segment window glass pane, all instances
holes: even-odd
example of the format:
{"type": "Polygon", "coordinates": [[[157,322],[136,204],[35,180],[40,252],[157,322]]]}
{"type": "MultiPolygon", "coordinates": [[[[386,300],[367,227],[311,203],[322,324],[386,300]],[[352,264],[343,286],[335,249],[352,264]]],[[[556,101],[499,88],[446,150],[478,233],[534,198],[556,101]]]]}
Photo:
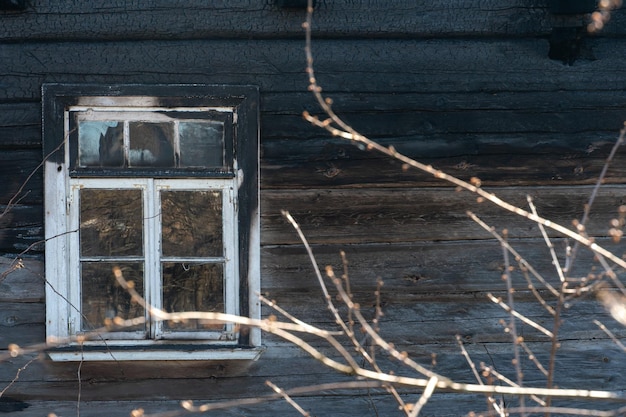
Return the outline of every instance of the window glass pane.
{"type": "Polygon", "coordinates": [[[174,132],[173,127],[173,123],[167,123],[129,122],[129,166],[134,167],[174,167],[175,163],[173,141],[174,132]]]}
{"type": "Polygon", "coordinates": [[[142,190],[80,189],[80,248],[81,256],[142,256],[143,252],[142,235],[143,210],[142,203],[142,190]]]}
{"type": "Polygon", "coordinates": [[[224,124],[220,122],[180,122],[179,127],[180,151],[180,167],[220,167],[224,165],[224,124]]]}
{"type": "MultiPolygon", "coordinates": [[[[165,262],[162,266],[163,270],[163,308],[168,312],[200,311],[207,312],[224,312],[223,264],[196,264],[174,263],[165,262]]],[[[192,320],[185,322],[177,322],[167,321],[163,323],[164,329],[175,330],[224,330],[224,324],[209,323],[205,320],[192,320]]]]}
{"type": "Polygon", "coordinates": [[[115,121],[81,121],[78,127],[78,134],[79,166],[84,167],[104,166],[111,167],[120,167],[124,165],[123,144],[123,124],[115,121]]]}
{"type": "MultiPolygon", "coordinates": [[[[133,262],[116,263],[112,262],[81,262],[81,293],[82,305],[81,311],[83,316],[82,325],[82,330],[87,331],[111,324],[112,320],[116,317],[126,320],[140,317],[144,317],[144,308],[132,301],[130,296],[117,282],[113,273],[113,268],[117,266],[121,269],[125,280],[133,282],[137,292],[143,296],[143,263],[133,262]]],[[[113,331],[140,331],[145,330],[145,323],[122,328],[113,327],[113,331]]]]}
{"type": "Polygon", "coordinates": [[[161,191],[162,231],[162,256],[173,257],[218,257],[223,256],[222,238],[222,196],[220,191],[161,191]]]}

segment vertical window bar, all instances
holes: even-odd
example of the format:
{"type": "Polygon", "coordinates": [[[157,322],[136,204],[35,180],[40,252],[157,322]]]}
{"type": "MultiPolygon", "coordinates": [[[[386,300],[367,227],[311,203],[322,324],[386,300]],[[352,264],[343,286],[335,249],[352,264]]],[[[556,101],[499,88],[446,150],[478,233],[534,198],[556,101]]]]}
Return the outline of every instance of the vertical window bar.
{"type": "Polygon", "coordinates": [[[124,161],[123,166],[126,167],[130,166],[130,138],[129,127],[129,123],[127,120],[123,122],[123,149],[124,161]]]}
{"type": "Polygon", "coordinates": [[[144,218],[145,248],[146,288],[146,292],[145,296],[147,305],[146,314],[146,319],[149,323],[150,338],[160,338],[162,322],[151,319],[149,308],[151,307],[162,310],[161,281],[160,263],[161,253],[161,241],[160,237],[161,233],[161,213],[159,201],[160,195],[155,189],[155,183],[154,179],[148,179],[144,196],[146,204],[144,218]]]}
{"type": "MultiPolygon", "coordinates": [[[[239,314],[239,279],[226,279],[226,277],[238,277],[239,272],[235,254],[238,240],[238,233],[236,215],[233,202],[236,200],[234,186],[231,185],[223,188],[223,239],[225,263],[224,268],[224,296],[225,312],[229,314],[239,314]]],[[[234,325],[230,324],[226,324],[226,331],[233,336],[234,325]]]]}
{"type": "Polygon", "coordinates": [[[174,143],[173,143],[175,158],[175,167],[179,168],[180,166],[181,152],[180,146],[179,129],[179,121],[175,119],[174,124],[174,137],[173,139],[174,143]]]}
{"type": "Polygon", "coordinates": [[[80,251],[80,235],[79,231],[80,221],[80,194],[81,184],[73,184],[70,191],[72,203],[70,207],[69,228],[72,231],[69,235],[69,246],[68,261],[70,281],[68,290],[69,298],[69,314],[68,331],[70,336],[81,332],[82,314],[82,293],[80,251]]]}

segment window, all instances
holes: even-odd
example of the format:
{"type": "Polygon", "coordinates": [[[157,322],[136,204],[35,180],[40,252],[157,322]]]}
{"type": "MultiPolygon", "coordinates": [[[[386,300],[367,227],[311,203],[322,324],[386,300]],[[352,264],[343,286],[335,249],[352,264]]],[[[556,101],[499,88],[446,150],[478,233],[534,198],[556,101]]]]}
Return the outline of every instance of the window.
{"type": "Polygon", "coordinates": [[[115,280],[114,271],[119,270],[150,305],[168,312],[211,311],[259,318],[260,310],[256,295],[259,290],[258,89],[248,86],[169,85],[149,86],[108,86],[51,84],[43,85],[44,116],[46,264],[46,329],[48,338],[71,338],[106,326],[107,330],[94,340],[50,350],[49,355],[56,360],[254,359],[258,354],[260,331],[198,320],[179,322],[153,320],[146,310],[131,299],[115,280]],[[114,326],[119,319],[137,319],[133,326],[114,326]]]}

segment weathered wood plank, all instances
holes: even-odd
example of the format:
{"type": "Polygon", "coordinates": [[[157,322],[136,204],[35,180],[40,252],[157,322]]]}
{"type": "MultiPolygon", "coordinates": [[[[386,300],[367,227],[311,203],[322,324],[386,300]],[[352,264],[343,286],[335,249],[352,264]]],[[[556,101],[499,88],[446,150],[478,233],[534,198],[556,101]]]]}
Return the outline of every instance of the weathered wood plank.
{"type": "MultiPolygon", "coordinates": [[[[330,392],[321,395],[302,398],[296,397],[298,403],[313,415],[322,416],[328,415],[339,416],[361,415],[368,416],[375,412],[382,413],[387,416],[402,416],[397,407],[387,393],[382,395],[375,391],[368,392],[361,390],[359,395],[340,395],[330,392]]],[[[162,401],[85,401],[80,403],[80,415],[84,417],[96,417],[127,416],[135,409],[143,409],[147,413],[156,413],[177,410],[181,410],[179,401],[162,401]]],[[[424,411],[430,410],[438,416],[445,417],[455,417],[463,415],[472,410],[483,410],[485,402],[484,398],[474,395],[453,396],[436,394],[424,411]]],[[[21,417],[39,417],[48,415],[52,412],[60,416],[75,415],[77,408],[77,402],[67,401],[37,401],[27,401],[28,408],[16,414],[21,417]]],[[[239,416],[264,416],[291,415],[295,412],[292,406],[280,400],[263,404],[246,407],[240,406],[230,408],[222,413],[235,414],[239,416]]],[[[195,402],[199,404],[211,401],[207,400],[195,402]]]]}
{"type": "MultiPolygon", "coordinates": [[[[523,134],[540,135],[549,133],[572,134],[584,131],[598,132],[617,131],[623,123],[624,109],[607,107],[594,110],[572,108],[552,109],[550,114],[546,114],[547,108],[529,108],[504,110],[476,109],[446,109],[433,107],[428,109],[417,108],[404,111],[391,112],[387,110],[375,110],[377,103],[372,103],[372,110],[355,113],[348,112],[342,113],[356,130],[367,133],[372,138],[428,137],[443,134],[461,136],[463,134],[467,136],[482,134],[490,136],[523,134]]],[[[261,120],[266,125],[271,126],[271,132],[275,137],[290,138],[299,136],[298,124],[302,124],[302,116],[298,115],[268,115],[261,120]]],[[[305,134],[309,129],[302,129],[305,134]]],[[[468,93],[467,100],[472,96],[468,93]]]]}
{"type": "MultiPolygon", "coordinates": [[[[83,2],[70,1],[57,5],[38,5],[23,12],[5,15],[0,39],[14,41],[29,39],[169,39],[228,38],[278,38],[302,36],[301,22],[304,18],[302,10],[281,9],[272,2],[254,8],[244,0],[206,4],[187,1],[183,7],[172,7],[167,1],[149,5],[139,3],[123,8],[115,4],[102,4],[97,7],[83,2]]],[[[520,0],[494,1],[470,1],[452,0],[419,6],[408,0],[397,1],[392,8],[383,0],[369,1],[365,5],[343,0],[318,4],[315,16],[315,34],[321,37],[335,37],[350,36],[373,37],[490,36],[532,36],[549,34],[552,27],[566,25],[568,21],[575,25],[581,24],[581,17],[553,16],[543,4],[529,4],[520,0]],[[375,14],[377,19],[370,19],[375,14]]],[[[622,23],[625,13],[621,10],[612,12],[612,18],[600,34],[623,34],[622,23]]]]}
{"type": "MultiPolygon", "coordinates": [[[[542,109],[557,114],[561,112],[586,110],[594,112],[603,108],[615,110],[626,106],[626,92],[619,90],[608,90],[599,85],[599,89],[574,91],[563,90],[559,91],[512,91],[486,92],[476,91],[469,94],[464,92],[422,92],[414,90],[394,93],[373,92],[368,93],[343,91],[332,92],[333,108],[341,114],[365,112],[389,112],[424,111],[481,111],[524,110],[537,111],[542,109]]],[[[312,112],[317,108],[310,92],[303,91],[295,92],[279,92],[265,91],[261,96],[261,108],[263,112],[285,115],[300,115],[305,108],[312,112]]]]}
{"type": "MultiPolygon", "coordinates": [[[[68,1],[61,4],[44,4],[29,8],[24,12],[4,15],[0,33],[0,39],[14,41],[29,39],[172,39],[276,37],[302,37],[303,10],[280,9],[271,1],[253,3],[243,0],[212,2],[208,4],[197,1],[189,1],[179,7],[172,7],[171,3],[161,1],[150,3],[134,2],[123,7],[111,2],[95,5],[77,1],[68,1]]],[[[396,0],[392,8],[384,0],[370,0],[365,5],[343,0],[319,3],[315,14],[315,29],[317,36],[330,37],[349,36],[380,37],[488,35],[512,36],[547,34],[556,19],[548,13],[543,4],[532,4],[519,0],[462,1],[458,0],[419,5],[407,0],[396,0]],[[371,19],[374,14],[378,19],[371,19]]]]}
{"type": "MultiPolygon", "coordinates": [[[[489,234],[468,218],[465,211],[470,210],[477,213],[484,221],[500,230],[506,228],[512,238],[536,238],[540,236],[539,229],[531,222],[516,215],[511,215],[490,203],[477,204],[475,197],[466,192],[458,192],[452,189],[397,188],[393,189],[358,189],[266,190],[262,195],[262,240],[264,244],[297,244],[299,240],[293,229],[281,214],[281,210],[288,210],[298,222],[310,243],[341,244],[478,239],[491,238],[489,234]]],[[[496,187],[488,190],[517,207],[528,208],[527,197],[531,195],[539,213],[557,223],[570,227],[573,220],[580,219],[593,187],[496,187]]],[[[617,209],[626,202],[626,188],[619,186],[604,186],[599,192],[587,230],[590,235],[607,236],[611,219],[618,217],[617,209]]]]}
{"type": "MultiPolygon", "coordinates": [[[[314,47],[319,81],[327,91],[359,91],[363,93],[390,92],[468,92],[596,90],[598,86],[611,86],[619,83],[623,74],[618,69],[624,66],[626,45],[616,39],[592,39],[596,59],[569,66],[548,59],[548,42],[542,39],[482,40],[436,39],[430,40],[348,40],[341,42],[319,39],[314,47]]],[[[304,91],[306,83],[302,40],[253,41],[241,40],[184,41],[173,41],[3,44],[0,50],[0,60],[4,63],[1,100],[38,99],[42,82],[153,83],[247,83],[259,85],[262,91],[304,91]],[[80,72],[67,72],[76,62],[76,56],[80,56],[80,72]]]]}
{"type": "MultiPolygon", "coordinates": [[[[386,157],[362,151],[350,144],[338,145],[332,142],[323,153],[330,155],[327,159],[321,157],[302,162],[267,161],[262,167],[262,185],[267,188],[292,188],[361,187],[435,187],[445,185],[442,181],[422,172],[410,169],[405,170],[401,164],[386,157]]],[[[595,158],[586,153],[565,153],[547,154],[539,153],[528,155],[516,153],[512,148],[508,154],[502,151],[492,154],[466,155],[462,154],[449,157],[435,158],[423,158],[418,155],[414,155],[420,162],[468,181],[472,177],[479,177],[485,186],[512,185],[557,185],[594,184],[603,168],[605,157],[595,158]]],[[[625,183],[626,173],[623,169],[626,157],[622,152],[617,154],[606,183],[625,183]]],[[[609,146],[601,147],[597,155],[607,155],[609,146]]]]}
{"type": "MultiPolygon", "coordinates": [[[[31,254],[43,251],[43,206],[16,205],[9,208],[0,218],[0,251],[4,253],[21,253],[25,251],[31,254]]],[[[4,212],[6,206],[0,205],[0,212],[4,212]]]]}
{"type": "Polygon", "coordinates": [[[11,302],[38,303],[44,301],[44,287],[43,262],[38,259],[23,259],[21,264],[23,267],[17,268],[20,264],[16,258],[10,257],[0,257],[0,303],[11,302]]]}
{"type": "MultiPolygon", "coordinates": [[[[403,415],[388,394],[382,394],[374,390],[360,390],[358,394],[338,395],[333,392],[326,392],[323,396],[295,397],[298,403],[312,415],[321,416],[385,415],[390,417],[403,415]]],[[[484,396],[475,394],[467,395],[436,393],[423,409],[423,415],[442,417],[455,417],[467,415],[471,412],[485,415],[493,410],[487,408],[484,396]]],[[[153,413],[180,410],[180,403],[175,401],[155,401],[151,402],[139,401],[87,401],[79,403],[81,416],[94,417],[127,416],[134,409],[143,409],[147,413],[153,413]]],[[[77,409],[77,402],[69,401],[40,401],[28,401],[29,407],[20,413],[20,417],[38,417],[48,414],[52,411],[61,416],[73,415],[77,409]]],[[[230,413],[240,416],[261,416],[293,415],[294,411],[293,407],[285,402],[279,401],[247,407],[239,406],[228,409],[230,413]]],[[[619,406],[614,404],[572,401],[555,400],[553,403],[560,406],[581,407],[589,409],[616,410],[619,406]]],[[[414,393],[410,396],[405,396],[405,400],[412,402],[418,401],[419,393],[414,393]]],[[[515,399],[507,398],[507,404],[514,404],[515,399]]]]}
{"type": "Polygon", "coordinates": [[[37,147],[41,147],[41,103],[37,102],[15,102],[11,103],[0,103],[0,149],[6,150],[10,150],[18,148],[37,147]]]}
{"type": "MultiPolygon", "coordinates": [[[[477,292],[505,291],[505,284],[501,279],[503,264],[501,248],[496,241],[457,241],[453,242],[421,242],[409,244],[389,244],[314,246],[313,250],[318,264],[322,270],[326,265],[330,265],[337,271],[343,271],[340,250],[345,251],[353,287],[373,294],[378,277],[384,281],[386,290],[398,297],[403,296],[413,297],[416,302],[420,296],[441,297],[466,297],[477,292]]],[[[272,277],[262,281],[263,289],[272,295],[275,291],[288,289],[293,292],[317,290],[317,282],[304,249],[298,246],[276,246],[262,248],[262,264],[263,276],[272,277]]],[[[539,239],[532,241],[511,241],[512,246],[548,280],[558,286],[558,278],[551,263],[551,259],[543,241],[539,239]]],[[[579,255],[575,272],[579,276],[585,276],[597,266],[591,254],[584,250],[579,255]]],[[[553,244],[562,263],[566,247],[565,242],[555,240],[553,244]]],[[[617,246],[606,245],[618,254],[624,252],[624,243],[617,246]]],[[[520,288],[524,287],[522,277],[516,275],[520,288]]],[[[598,244],[606,244],[603,240],[598,239],[598,244]]]]}
{"type": "Polygon", "coordinates": [[[0,347],[4,348],[12,343],[22,346],[26,346],[41,343],[45,340],[45,308],[43,303],[12,303],[4,302],[0,304],[0,347]]]}
{"type": "Polygon", "coordinates": [[[30,149],[28,150],[19,150],[8,152],[6,151],[0,152],[0,177],[3,178],[2,189],[0,192],[0,204],[6,205],[13,199],[14,202],[19,201],[20,204],[42,203],[43,199],[43,187],[41,173],[36,171],[41,162],[42,156],[40,149],[30,149]],[[16,198],[16,192],[24,185],[20,195],[16,198]],[[26,181],[33,172],[35,173],[27,183],[26,181]]]}

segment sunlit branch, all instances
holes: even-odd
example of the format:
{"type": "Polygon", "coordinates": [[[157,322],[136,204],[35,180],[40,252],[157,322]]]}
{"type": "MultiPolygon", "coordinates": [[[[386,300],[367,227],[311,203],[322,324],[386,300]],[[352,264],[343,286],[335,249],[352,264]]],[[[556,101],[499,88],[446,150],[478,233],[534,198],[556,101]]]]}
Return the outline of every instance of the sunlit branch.
{"type": "Polygon", "coordinates": [[[501,299],[494,296],[490,293],[488,293],[487,296],[492,302],[498,305],[505,310],[505,311],[519,319],[523,322],[539,331],[547,336],[553,338],[554,334],[540,325],[534,321],[528,318],[512,308],[501,300],[501,299]]]}

